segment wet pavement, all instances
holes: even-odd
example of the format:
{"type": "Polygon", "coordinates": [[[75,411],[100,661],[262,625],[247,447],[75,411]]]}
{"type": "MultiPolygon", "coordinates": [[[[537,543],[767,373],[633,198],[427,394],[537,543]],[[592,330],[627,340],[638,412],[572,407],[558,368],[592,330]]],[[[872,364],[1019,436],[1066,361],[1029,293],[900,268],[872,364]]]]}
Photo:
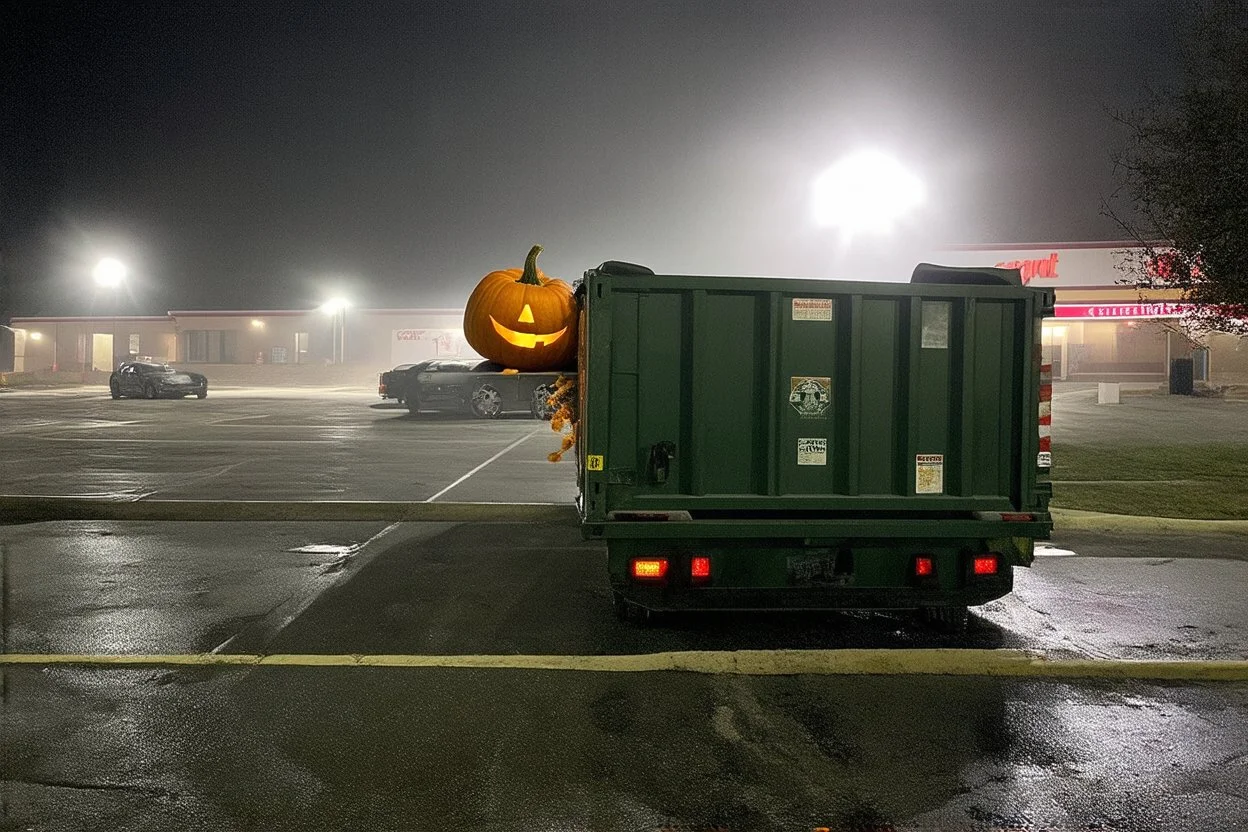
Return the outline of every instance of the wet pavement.
{"type": "Polygon", "coordinates": [[[6,672],[8,712],[22,715],[6,727],[3,829],[99,830],[582,830],[787,830],[832,829],[1236,830],[1248,823],[1244,794],[1248,688],[1230,687],[1034,683],[988,679],[749,677],[513,671],[272,668],[213,672],[26,668],[6,672]]]}
{"type": "MultiPolygon", "coordinates": [[[[117,668],[0,665],[0,830],[815,829],[1234,830],[1248,825],[1248,685],[921,676],[748,676],[678,672],[549,671],[469,668],[261,667],[117,668]]],[[[0,527],[0,645],[5,653],[235,653],[609,656],[679,650],[858,648],[1008,648],[1094,659],[1248,659],[1248,536],[1058,532],[1048,555],[1016,573],[1016,593],[978,609],[966,636],[941,635],[892,615],[721,615],[671,618],[659,629],[618,623],[609,609],[601,547],[562,524],[56,522],[0,527]]],[[[318,498],[567,501],[571,467],[543,461],[555,437],[532,420],[464,421],[379,409],[358,392],[215,391],[206,401],[121,402],[75,393],[1,398],[0,444],[9,491],[193,498],[318,498]]]]}
{"type": "MultiPolygon", "coordinates": [[[[860,829],[887,823],[899,829],[1231,829],[1248,822],[1248,686],[936,677],[742,677],[673,672],[624,673],[474,669],[296,667],[82,668],[4,667],[0,749],[1,829],[641,829],[860,829]]],[[[717,615],[670,619],[662,628],[634,628],[610,614],[599,545],[582,541],[573,526],[503,524],[53,523],[3,527],[6,653],[193,652],[581,655],[792,648],[1016,648],[1085,657],[1248,658],[1248,628],[1243,615],[1248,562],[1236,560],[1047,556],[1017,573],[1016,593],[979,609],[966,636],[942,635],[889,615],[717,615]]]]}
{"type": "Polygon", "coordinates": [[[264,500],[269,499],[372,500],[537,501],[525,494],[540,493],[543,500],[570,503],[576,493],[571,458],[552,465],[545,456],[560,445],[548,424],[524,417],[482,420],[435,413],[414,416],[364,390],[238,389],[212,390],[206,400],[111,400],[105,391],[79,389],[54,393],[0,393],[0,444],[5,460],[4,494],[93,496],[126,499],[264,500]],[[458,479],[517,441],[518,445],[491,465],[497,481],[505,478],[511,487],[503,492],[480,489],[472,477],[455,486],[458,479]]]}
{"type": "Polygon", "coordinates": [[[1223,399],[1159,394],[1156,385],[1123,384],[1119,405],[1098,404],[1097,384],[1059,383],[1054,385],[1052,435],[1054,443],[1103,443],[1109,440],[1144,445],[1183,445],[1216,442],[1248,442],[1248,398],[1223,399]]]}

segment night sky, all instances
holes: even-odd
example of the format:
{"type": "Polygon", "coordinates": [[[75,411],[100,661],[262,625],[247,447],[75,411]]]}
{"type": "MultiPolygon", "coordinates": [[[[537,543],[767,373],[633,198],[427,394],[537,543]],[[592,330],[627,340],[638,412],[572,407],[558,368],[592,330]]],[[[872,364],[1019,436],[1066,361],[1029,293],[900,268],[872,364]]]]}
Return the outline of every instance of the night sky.
{"type": "Polygon", "coordinates": [[[544,244],[543,270],[570,280],[605,259],[630,260],[666,273],[799,275],[904,280],[920,255],[939,242],[1010,242],[1118,239],[1121,232],[1098,211],[1113,187],[1110,153],[1122,138],[1106,111],[1137,106],[1147,89],[1176,83],[1177,18],[1172,4],[1134,0],[1013,2],[439,3],[61,3],[7,0],[0,43],[0,238],[14,315],[89,314],[109,305],[93,288],[89,270],[100,256],[117,256],[132,268],[124,310],[306,308],[339,291],[361,306],[460,306],[482,273],[520,264],[532,242],[544,244]],[[837,158],[860,147],[886,149],[926,181],[927,202],[889,237],[845,240],[811,222],[810,181],[837,158]]]}

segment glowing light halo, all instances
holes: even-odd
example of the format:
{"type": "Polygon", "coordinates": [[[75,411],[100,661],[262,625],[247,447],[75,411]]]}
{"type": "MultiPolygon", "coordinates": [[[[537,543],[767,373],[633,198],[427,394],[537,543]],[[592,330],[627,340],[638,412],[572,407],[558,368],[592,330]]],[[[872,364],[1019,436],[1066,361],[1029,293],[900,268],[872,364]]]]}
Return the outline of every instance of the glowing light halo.
{"type": "Polygon", "coordinates": [[[819,226],[836,228],[848,235],[861,233],[885,234],[891,231],[898,219],[921,205],[926,199],[926,190],[922,182],[895,158],[878,150],[864,150],[847,155],[815,178],[811,192],[811,208],[814,221],[819,226]]]}

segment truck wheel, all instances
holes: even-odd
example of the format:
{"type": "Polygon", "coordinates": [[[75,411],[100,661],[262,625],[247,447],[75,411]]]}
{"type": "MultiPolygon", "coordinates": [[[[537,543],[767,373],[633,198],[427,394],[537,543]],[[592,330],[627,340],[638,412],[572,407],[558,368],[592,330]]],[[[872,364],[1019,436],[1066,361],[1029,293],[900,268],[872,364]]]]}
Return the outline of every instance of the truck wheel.
{"type": "Polygon", "coordinates": [[[157,391],[155,386],[149,383],[144,386],[144,394],[147,399],[153,399],[157,398],[157,391]]]}
{"type": "Polygon", "coordinates": [[[116,400],[121,398],[121,394],[119,384],[116,380],[110,381],[110,394],[112,399],[116,400]]]}
{"type": "Polygon", "coordinates": [[[497,418],[502,412],[502,396],[495,388],[487,384],[483,384],[471,395],[470,406],[473,414],[479,418],[490,419],[497,418]]]}
{"type": "Polygon", "coordinates": [[[920,617],[925,624],[943,633],[959,635],[966,633],[969,621],[969,612],[966,606],[950,606],[948,607],[925,607],[920,609],[920,617]]]}
{"type": "Polygon", "coordinates": [[[554,414],[555,410],[549,403],[549,398],[553,392],[551,388],[547,385],[539,385],[534,391],[532,396],[530,409],[533,418],[546,421],[550,421],[554,414]]]}
{"type": "Polygon", "coordinates": [[[419,415],[420,409],[420,403],[415,397],[409,396],[402,400],[402,402],[406,407],[410,415],[415,416],[419,415]]]}

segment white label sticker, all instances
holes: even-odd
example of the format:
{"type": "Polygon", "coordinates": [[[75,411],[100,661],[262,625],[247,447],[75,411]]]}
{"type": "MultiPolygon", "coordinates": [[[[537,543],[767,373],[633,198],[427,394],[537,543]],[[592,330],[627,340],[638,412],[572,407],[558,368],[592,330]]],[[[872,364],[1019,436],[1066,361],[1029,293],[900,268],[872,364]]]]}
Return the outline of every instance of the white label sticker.
{"type": "Polygon", "coordinates": [[[921,348],[928,349],[947,349],[949,345],[949,333],[951,309],[951,304],[947,301],[923,301],[922,306],[921,337],[921,348]]]}
{"type": "Polygon", "coordinates": [[[1051,452],[1038,452],[1037,466],[1040,468],[1051,468],[1051,452]]]}
{"type": "Polygon", "coordinates": [[[823,466],[827,464],[827,438],[798,438],[797,443],[797,465],[814,465],[823,466]]]}
{"type": "Polygon", "coordinates": [[[792,319],[796,321],[832,321],[832,300],[827,298],[792,298],[792,319]]]}
{"type": "Polygon", "coordinates": [[[943,494],[943,455],[925,455],[921,454],[916,456],[916,482],[915,486],[917,494],[943,494]]]}

